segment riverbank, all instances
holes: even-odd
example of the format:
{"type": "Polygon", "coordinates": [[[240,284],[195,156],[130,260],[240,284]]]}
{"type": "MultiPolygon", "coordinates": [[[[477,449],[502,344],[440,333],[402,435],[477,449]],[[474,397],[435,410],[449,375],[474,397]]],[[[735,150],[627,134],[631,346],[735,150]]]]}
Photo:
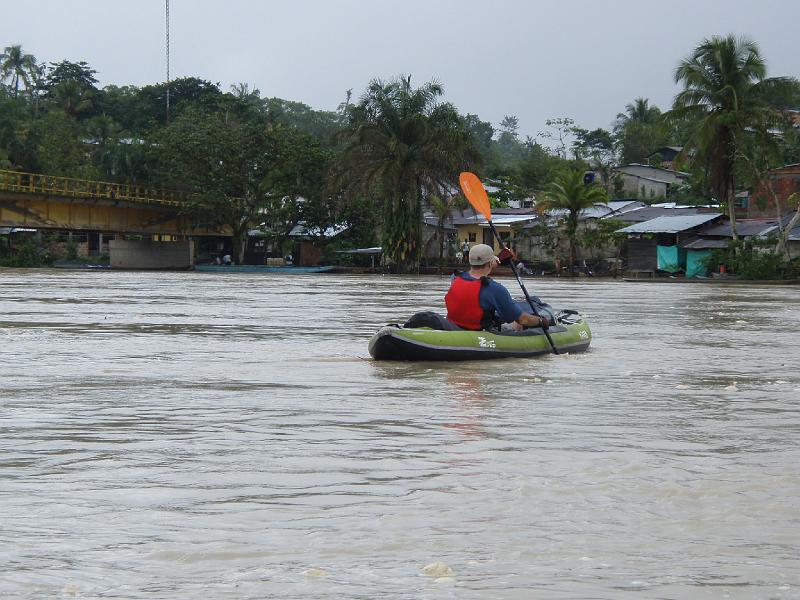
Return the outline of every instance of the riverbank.
{"type": "MultiPolygon", "coordinates": [[[[734,276],[702,278],[688,278],[676,276],[634,277],[599,275],[588,276],[581,274],[571,277],[565,275],[543,274],[521,276],[523,281],[621,282],[630,283],[684,284],[709,284],[751,286],[800,286],[800,279],[772,280],[751,280],[739,279],[734,276]]],[[[445,267],[422,267],[418,273],[397,274],[378,268],[347,266],[332,266],[332,268],[320,268],[307,270],[297,269],[295,274],[311,274],[329,277],[335,275],[380,276],[391,275],[401,277],[432,276],[444,277],[463,269],[455,266],[445,267]]],[[[44,271],[48,270],[61,271],[86,271],[116,273],[134,272],[173,273],[200,272],[193,269],[113,269],[108,264],[74,261],[60,261],[50,266],[36,267],[12,267],[0,266],[0,272],[16,272],[28,270],[44,271]]],[[[511,269],[501,267],[493,270],[492,277],[513,279],[514,275],[511,269]]],[[[265,269],[263,275],[276,274],[265,269]]],[[[282,273],[292,274],[288,268],[282,273]]],[[[218,274],[222,274],[224,270],[220,269],[218,274]]]]}

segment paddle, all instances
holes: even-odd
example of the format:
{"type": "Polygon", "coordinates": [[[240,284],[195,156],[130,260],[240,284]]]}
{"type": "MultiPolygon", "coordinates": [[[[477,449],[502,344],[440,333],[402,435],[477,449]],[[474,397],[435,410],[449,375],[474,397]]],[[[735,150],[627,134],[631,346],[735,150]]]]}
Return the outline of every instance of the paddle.
{"type": "MultiPolygon", "coordinates": [[[[495,238],[503,249],[509,250],[502,241],[491,219],[491,208],[488,196],[483,185],[475,174],[468,172],[462,172],[459,177],[460,186],[465,196],[475,210],[480,213],[486,218],[490,228],[495,238]]],[[[515,264],[512,257],[509,261],[513,273],[533,313],[538,317],[542,319],[533,302],[519,275],[515,264]]],[[[542,327],[544,333],[551,347],[554,354],[560,354],[552,339],[548,331],[547,327],[542,327]]]]}

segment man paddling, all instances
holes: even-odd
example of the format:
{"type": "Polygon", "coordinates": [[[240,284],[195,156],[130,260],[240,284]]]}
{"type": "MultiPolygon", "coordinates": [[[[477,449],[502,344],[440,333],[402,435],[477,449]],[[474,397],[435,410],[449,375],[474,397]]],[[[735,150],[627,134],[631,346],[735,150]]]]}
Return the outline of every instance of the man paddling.
{"type": "Polygon", "coordinates": [[[488,277],[492,270],[499,261],[491,247],[485,244],[478,244],[469,249],[469,271],[454,276],[450,288],[445,297],[445,302],[448,310],[447,319],[464,329],[474,330],[489,329],[496,326],[496,318],[505,323],[516,323],[519,328],[523,326],[535,327],[539,326],[547,328],[548,320],[525,311],[513,300],[506,287],[488,277]]]}

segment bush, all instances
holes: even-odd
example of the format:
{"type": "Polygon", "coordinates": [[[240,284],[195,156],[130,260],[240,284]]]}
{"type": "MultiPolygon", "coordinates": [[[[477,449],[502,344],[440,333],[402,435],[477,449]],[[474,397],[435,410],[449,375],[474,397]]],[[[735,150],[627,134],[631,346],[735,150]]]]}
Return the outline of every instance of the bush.
{"type": "Polygon", "coordinates": [[[0,255],[0,266],[30,268],[50,266],[52,262],[52,259],[45,249],[40,246],[35,238],[27,238],[21,240],[9,249],[5,251],[4,255],[0,255]]]}
{"type": "Polygon", "coordinates": [[[768,238],[756,240],[741,240],[735,243],[731,242],[730,246],[726,249],[713,251],[709,258],[705,261],[709,271],[716,271],[718,266],[724,264],[728,272],[738,275],[741,279],[752,280],[777,280],[786,278],[791,275],[792,270],[781,255],[774,251],[775,240],[768,238]]]}
{"type": "Polygon", "coordinates": [[[78,246],[74,239],[70,237],[67,242],[66,247],[66,259],[70,261],[76,261],[78,258],[78,246]]]}

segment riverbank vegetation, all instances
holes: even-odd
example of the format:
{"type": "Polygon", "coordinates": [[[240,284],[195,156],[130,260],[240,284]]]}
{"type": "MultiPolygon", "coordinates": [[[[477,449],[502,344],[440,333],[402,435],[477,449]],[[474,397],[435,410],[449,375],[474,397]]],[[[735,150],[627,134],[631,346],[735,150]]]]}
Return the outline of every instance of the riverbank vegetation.
{"type": "MultiPolygon", "coordinates": [[[[566,208],[571,257],[574,264],[574,207],[601,200],[626,197],[612,168],[630,162],[660,165],[659,147],[683,147],[675,166],[690,173],[689,185],[674,192],[682,203],[725,205],[735,226],[734,194],[768,181],[771,169],[800,161],[800,133],[789,109],[800,108],[797,79],[766,76],[766,64],[754,42],[730,36],[705,40],[676,67],[675,79],[683,88],[665,112],[642,96],[625,105],[607,129],[585,129],[568,116],[553,115],[535,136],[521,137],[518,117],[509,114],[496,126],[447,102],[442,82],[417,82],[409,75],[373,80],[360,95],[348,89],[336,110],[316,110],[300,102],[264,96],[244,82],[224,91],[220,85],[194,76],[145,86],[98,86],[97,72],[85,61],[42,62],[19,45],[8,45],[0,57],[0,169],[185,190],[195,194],[185,209],[197,223],[229,226],[233,234],[234,252],[241,261],[249,228],[258,227],[278,247],[295,224],[302,221],[322,246],[383,246],[389,259],[402,270],[413,270],[421,258],[421,220],[426,210],[439,217],[458,204],[456,180],[460,170],[470,170],[494,182],[493,201],[499,206],[539,194],[546,206],[566,208]],[[324,232],[334,223],[351,227],[345,242],[325,238],[324,232]],[[587,186],[576,178],[589,169],[600,176],[587,186]]],[[[735,252],[755,252],[743,244],[735,252]]]]}

